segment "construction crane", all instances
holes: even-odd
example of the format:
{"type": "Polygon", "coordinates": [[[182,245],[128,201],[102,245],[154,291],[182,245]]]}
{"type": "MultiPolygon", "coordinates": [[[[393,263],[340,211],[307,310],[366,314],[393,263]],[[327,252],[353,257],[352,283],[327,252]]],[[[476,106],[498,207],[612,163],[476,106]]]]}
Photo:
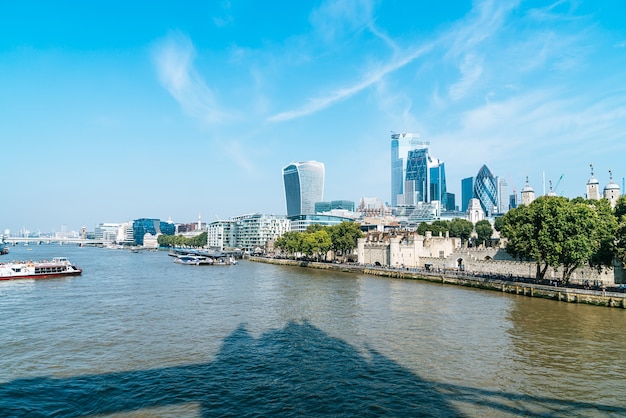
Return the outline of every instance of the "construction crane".
{"type": "Polygon", "coordinates": [[[564,175],[565,174],[561,174],[561,176],[560,176],[554,189],[553,192],[556,193],[559,186],[564,175]]]}

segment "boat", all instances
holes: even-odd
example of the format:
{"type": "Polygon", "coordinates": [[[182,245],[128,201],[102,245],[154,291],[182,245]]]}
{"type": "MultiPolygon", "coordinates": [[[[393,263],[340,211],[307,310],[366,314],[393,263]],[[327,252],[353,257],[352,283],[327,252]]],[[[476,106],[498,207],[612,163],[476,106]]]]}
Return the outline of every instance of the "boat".
{"type": "Polygon", "coordinates": [[[174,262],[179,264],[190,265],[236,265],[237,261],[232,257],[213,257],[192,255],[186,254],[188,255],[179,255],[174,262]]]}
{"type": "Polygon", "coordinates": [[[8,248],[4,242],[0,242],[0,255],[4,255],[9,253],[9,249],[8,248]]]}
{"type": "Polygon", "coordinates": [[[29,279],[36,279],[69,276],[73,276],[82,274],[82,270],[73,264],[65,257],[55,257],[50,261],[46,260],[40,261],[16,261],[5,263],[0,263],[0,280],[29,279]]]}
{"type": "Polygon", "coordinates": [[[213,260],[209,258],[199,256],[187,255],[183,255],[179,256],[173,261],[178,264],[191,265],[213,265],[213,260]]]}

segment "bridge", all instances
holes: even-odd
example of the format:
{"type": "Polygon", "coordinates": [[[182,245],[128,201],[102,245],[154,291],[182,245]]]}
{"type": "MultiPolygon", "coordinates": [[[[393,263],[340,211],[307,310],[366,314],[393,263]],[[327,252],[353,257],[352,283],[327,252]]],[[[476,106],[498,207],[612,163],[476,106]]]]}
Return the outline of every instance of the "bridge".
{"type": "Polygon", "coordinates": [[[86,246],[103,245],[104,241],[100,239],[73,238],[65,237],[4,237],[4,243],[14,246],[21,244],[37,244],[35,245],[46,244],[73,245],[86,246]]]}

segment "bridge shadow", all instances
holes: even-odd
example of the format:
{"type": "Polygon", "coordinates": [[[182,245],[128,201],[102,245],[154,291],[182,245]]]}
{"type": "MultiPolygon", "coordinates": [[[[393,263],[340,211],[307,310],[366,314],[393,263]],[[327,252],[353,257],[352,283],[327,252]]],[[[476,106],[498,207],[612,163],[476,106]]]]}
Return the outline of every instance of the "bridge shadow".
{"type": "Polygon", "coordinates": [[[200,416],[318,416],[322,415],[345,416],[432,416],[451,417],[465,415],[455,406],[463,403],[476,405],[495,414],[558,416],[586,415],[585,411],[603,411],[626,415],[626,409],[592,404],[575,403],[431,382],[423,379],[372,349],[364,355],[345,342],[329,336],[309,323],[292,323],[281,329],[268,332],[255,340],[242,325],[225,338],[220,351],[211,363],[63,378],[42,377],[16,380],[0,385],[0,416],[56,416],[71,417],[110,414],[189,404],[197,404],[200,416]]]}

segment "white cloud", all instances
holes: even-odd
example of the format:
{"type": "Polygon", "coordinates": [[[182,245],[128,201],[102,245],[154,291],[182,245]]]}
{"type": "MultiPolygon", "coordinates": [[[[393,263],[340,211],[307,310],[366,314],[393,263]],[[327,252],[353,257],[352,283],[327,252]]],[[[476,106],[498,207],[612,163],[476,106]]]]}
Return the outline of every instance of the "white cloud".
{"type": "Polygon", "coordinates": [[[193,64],[196,54],[195,49],[189,38],[180,33],[171,33],[155,45],[153,52],[153,58],[160,82],[164,87],[180,105],[185,112],[191,116],[210,123],[226,122],[233,119],[233,115],[220,109],[212,91],[205,83],[196,70],[193,64]]]}
{"type": "Polygon", "coordinates": [[[472,54],[468,54],[464,58],[463,62],[460,67],[461,75],[461,79],[456,83],[450,86],[449,91],[450,97],[455,101],[456,101],[464,97],[467,93],[478,80],[483,72],[482,61],[481,59],[472,54]]]}
{"type": "Polygon", "coordinates": [[[297,109],[292,110],[279,113],[270,117],[268,120],[274,122],[284,121],[309,115],[327,108],[335,103],[348,98],[356,94],[373,85],[387,75],[405,66],[426,53],[432,48],[432,44],[427,44],[414,49],[411,53],[402,55],[394,60],[389,64],[377,69],[371,71],[358,83],[351,86],[343,87],[336,90],[327,95],[309,100],[307,104],[297,109]]]}

